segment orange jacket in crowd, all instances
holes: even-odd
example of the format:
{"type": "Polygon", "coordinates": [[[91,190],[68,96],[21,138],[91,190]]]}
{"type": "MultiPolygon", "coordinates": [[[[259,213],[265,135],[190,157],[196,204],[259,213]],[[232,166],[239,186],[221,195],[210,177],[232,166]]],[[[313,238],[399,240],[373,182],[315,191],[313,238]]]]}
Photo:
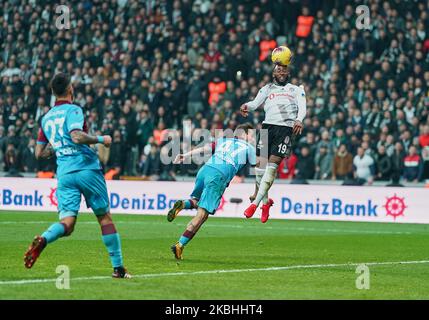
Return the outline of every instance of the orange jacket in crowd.
{"type": "Polygon", "coordinates": [[[219,100],[219,95],[224,93],[226,90],[226,83],[223,81],[219,82],[210,82],[208,86],[209,90],[209,104],[213,103],[211,102],[213,101],[218,102],[219,100]]]}
{"type": "Polygon", "coordinates": [[[105,180],[114,180],[115,178],[119,178],[120,170],[119,168],[113,168],[106,172],[105,175],[105,180]]]}
{"type": "Polygon", "coordinates": [[[277,44],[275,40],[262,40],[260,43],[260,52],[259,59],[260,61],[264,61],[271,53],[271,52],[275,47],[276,49],[277,44]]]}
{"type": "Polygon", "coordinates": [[[155,129],[153,132],[153,136],[156,144],[159,145],[164,141],[166,141],[166,138],[165,138],[168,133],[168,130],[166,129],[155,129]]]}
{"type": "Polygon", "coordinates": [[[54,178],[55,174],[54,172],[48,171],[38,171],[36,175],[38,179],[39,178],[50,179],[54,178]]]}
{"type": "Polygon", "coordinates": [[[299,16],[298,18],[298,22],[296,32],[296,36],[299,37],[304,38],[308,37],[311,31],[313,22],[314,22],[314,17],[312,16],[299,16]]]}

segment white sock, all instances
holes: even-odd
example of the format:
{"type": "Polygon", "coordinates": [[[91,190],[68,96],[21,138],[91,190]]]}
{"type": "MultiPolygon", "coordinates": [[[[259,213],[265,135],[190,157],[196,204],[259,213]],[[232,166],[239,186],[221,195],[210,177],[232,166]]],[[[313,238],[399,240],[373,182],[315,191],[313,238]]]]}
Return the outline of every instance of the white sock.
{"type": "Polygon", "coordinates": [[[268,193],[268,191],[273,183],[276,177],[277,173],[277,169],[278,165],[274,163],[268,163],[267,168],[266,166],[265,172],[261,180],[258,192],[256,198],[252,203],[257,205],[258,206],[261,201],[268,193]]]}
{"type": "MultiPolygon", "coordinates": [[[[265,169],[263,169],[256,167],[255,169],[256,181],[256,185],[259,192],[260,184],[260,183],[265,172],[265,169]]],[[[264,204],[268,203],[268,191],[264,196],[262,200],[262,201],[264,204]]]]}

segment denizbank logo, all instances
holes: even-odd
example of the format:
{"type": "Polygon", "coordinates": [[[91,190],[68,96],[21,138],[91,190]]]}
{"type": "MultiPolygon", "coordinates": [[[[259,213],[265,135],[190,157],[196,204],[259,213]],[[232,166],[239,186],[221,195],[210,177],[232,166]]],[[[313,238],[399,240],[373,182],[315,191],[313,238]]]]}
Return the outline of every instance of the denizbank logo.
{"type": "Polygon", "coordinates": [[[353,216],[377,216],[377,210],[378,206],[370,199],[360,204],[355,204],[349,203],[337,198],[333,198],[329,201],[321,201],[318,197],[315,201],[307,202],[296,202],[287,197],[283,197],[282,202],[281,213],[283,214],[310,215],[327,215],[338,216],[342,215],[353,216]]]}
{"type": "Polygon", "coordinates": [[[168,198],[166,194],[159,193],[152,197],[145,194],[140,195],[142,196],[134,197],[122,196],[118,193],[112,192],[110,194],[110,206],[112,209],[135,210],[162,210],[170,208],[173,206],[177,199],[168,198]]]}
{"type": "Polygon", "coordinates": [[[347,216],[376,217],[380,215],[391,216],[395,221],[398,216],[404,216],[404,212],[407,207],[405,204],[405,199],[398,197],[396,194],[392,197],[386,197],[386,203],[382,206],[375,204],[373,200],[368,199],[359,203],[349,203],[341,199],[335,198],[325,201],[316,198],[315,200],[306,202],[295,201],[291,198],[287,197],[282,197],[281,210],[282,214],[308,215],[347,216]]]}
{"type": "MultiPolygon", "coordinates": [[[[364,188],[362,193],[357,193],[344,187],[327,191],[315,188],[303,194],[298,189],[296,193],[285,194],[283,190],[275,192],[272,196],[277,206],[272,218],[331,220],[377,221],[407,223],[429,223],[424,199],[426,190],[403,190],[389,191],[378,188],[371,188],[370,192],[364,188]]],[[[178,182],[167,185],[154,183],[149,191],[146,184],[142,185],[141,189],[137,190],[134,184],[127,184],[119,182],[111,185],[108,190],[110,206],[113,213],[156,214],[163,214],[173,206],[177,199],[187,197],[182,189],[191,185],[178,182]]],[[[0,210],[56,211],[59,200],[68,201],[64,194],[57,199],[56,180],[49,181],[29,179],[29,183],[24,179],[14,181],[4,179],[5,183],[0,186],[0,210]]],[[[232,200],[236,198],[241,200],[246,197],[247,190],[237,188],[221,199],[218,209],[219,216],[226,216],[237,217],[247,205],[244,201],[236,202],[232,200]]],[[[81,197],[80,212],[91,212],[85,203],[85,197],[81,197]]]]}
{"type": "Polygon", "coordinates": [[[377,206],[371,199],[361,204],[357,204],[347,203],[340,199],[333,198],[329,201],[321,201],[318,197],[315,201],[303,202],[296,202],[289,198],[282,198],[282,208],[281,213],[286,214],[290,213],[300,215],[302,214],[307,215],[327,215],[338,216],[342,215],[353,216],[377,216],[377,206]]]}
{"type": "Polygon", "coordinates": [[[5,188],[1,190],[0,197],[0,204],[3,206],[11,205],[16,206],[33,207],[31,206],[39,207],[43,207],[43,194],[36,190],[31,192],[23,193],[14,192],[13,190],[5,188]]]}
{"type": "MultiPolygon", "coordinates": [[[[34,190],[26,192],[19,192],[7,188],[3,189],[0,189],[0,206],[21,206],[25,209],[30,207],[45,208],[54,206],[55,208],[58,204],[58,201],[56,192],[58,188],[53,188],[47,189],[44,193],[40,190],[34,190]]],[[[144,210],[148,211],[153,210],[163,210],[171,208],[173,206],[177,199],[169,198],[166,194],[162,193],[151,195],[143,194],[139,196],[126,196],[122,194],[111,192],[109,195],[110,205],[112,209],[135,210],[144,210]]]]}

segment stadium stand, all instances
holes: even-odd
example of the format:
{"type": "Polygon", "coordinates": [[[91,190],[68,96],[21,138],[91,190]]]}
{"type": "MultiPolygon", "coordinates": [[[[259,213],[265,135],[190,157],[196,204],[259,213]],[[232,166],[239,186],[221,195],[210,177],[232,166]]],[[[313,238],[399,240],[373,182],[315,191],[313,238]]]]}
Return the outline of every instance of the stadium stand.
{"type": "Polygon", "coordinates": [[[288,45],[294,52],[291,83],[305,85],[308,109],[304,133],[296,144],[295,155],[280,166],[279,178],[335,180],[354,177],[354,163],[361,163],[362,153],[370,167],[358,178],[371,181],[398,179],[415,183],[429,178],[429,1],[363,1],[229,0],[166,0],[69,1],[71,29],[59,30],[55,25],[57,1],[5,0],[0,7],[0,170],[12,176],[34,173],[41,177],[48,177],[55,169],[54,159],[36,163],[34,156],[35,139],[41,119],[53,103],[48,81],[58,71],[71,73],[75,89],[75,102],[84,108],[90,132],[112,135],[114,141],[110,151],[97,147],[108,178],[139,176],[149,179],[174,180],[177,175],[192,176],[197,172],[198,165],[165,165],[159,160],[163,149],[163,137],[172,129],[182,130],[184,121],[191,121],[194,129],[232,128],[248,120],[259,126],[264,118],[262,112],[257,112],[245,119],[238,112],[240,105],[255,96],[261,86],[269,82],[272,68],[268,54],[275,45],[288,45]],[[356,6],[366,3],[371,11],[368,29],[356,29],[356,6]]]}

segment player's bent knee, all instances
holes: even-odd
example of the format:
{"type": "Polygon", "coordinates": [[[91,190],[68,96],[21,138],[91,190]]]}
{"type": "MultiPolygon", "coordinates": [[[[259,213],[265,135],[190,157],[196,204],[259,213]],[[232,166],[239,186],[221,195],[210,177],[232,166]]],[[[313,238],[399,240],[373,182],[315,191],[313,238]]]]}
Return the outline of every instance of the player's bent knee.
{"type": "Polygon", "coordinates": [[[103,207],[99,208],[92,208],[93,211],[96,216],[101,216],[108,215],[110,212],[109,207],[103,207]]]}
{"type": "Polygon", "coordinates": [[[73,233],[74,229],[75,222],[71,223],[61,222],[61,223],[64,227],[64,232],[63,237],[65,237],[69,236],[73,233]]]}
{"type": "Polygon", "coordinates": [[[257,161],[257,165],[256,165],[258,168],[265,169],[266,166],[268,162],[268,158],[263,157],[259,157],[257,161]]]}
{"type": "Polygon", "coordinates": [[[76,216],[66,216],[68,217],[63,217],[60,221],[64,228],[64,232],[63,237],[71,235],[73,233],[75,224],[76,222],[76,216]]]}
{"type": "Polygon", "coordinates": [[[97,215],[97,216],[98,222],[99,220],[100,225],[112,224],[113,222],[110,212],[108,212],[103,214],[97,215]]]}
{"type": "Polygon", "coordinates": [[[273,163],[279,165],[281,163],[282,159],[282,157],[271,155],[269,158],[269,163],[273,163]]]}

